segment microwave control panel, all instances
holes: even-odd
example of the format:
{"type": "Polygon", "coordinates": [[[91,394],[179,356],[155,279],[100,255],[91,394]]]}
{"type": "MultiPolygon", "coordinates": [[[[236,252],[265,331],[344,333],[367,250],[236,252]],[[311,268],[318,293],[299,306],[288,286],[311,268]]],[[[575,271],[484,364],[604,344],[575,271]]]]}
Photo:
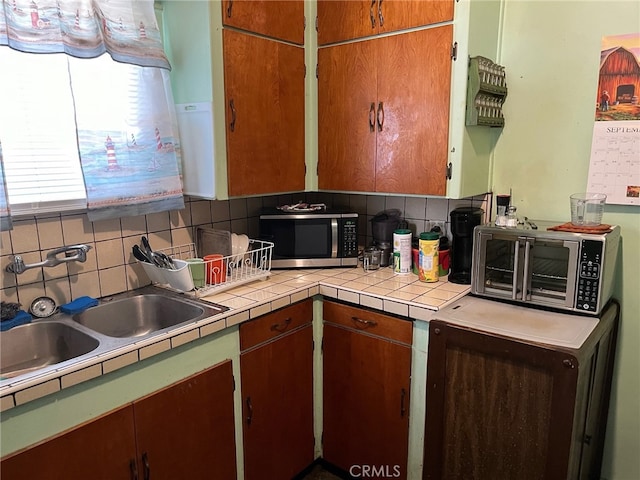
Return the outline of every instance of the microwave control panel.
{"type": "Polygon", "coordinates": [[[600,277],[603,255],[603,243],[598,241],[588,240],[581,241],[580,258],[580,263],[577,290],[576,307],[585,311],[596,311],[597,307],[600,287],[600,277]]]}
{"type": "Polygon", "coordinates": [[[357,222],[357,218],[344,218],[340,221],[342,226],[341,231],[342,236],[341,241],[342,257],[357,257],[358,253],[357,222]]]}

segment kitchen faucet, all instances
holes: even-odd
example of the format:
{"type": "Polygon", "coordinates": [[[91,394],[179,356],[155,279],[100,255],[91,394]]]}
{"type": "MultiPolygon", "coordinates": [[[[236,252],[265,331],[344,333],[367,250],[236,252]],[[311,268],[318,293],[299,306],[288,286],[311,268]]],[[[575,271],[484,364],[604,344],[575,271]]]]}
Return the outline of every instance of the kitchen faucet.
{"type": "Polygon", "coordinates": [[[12,262],[6,266],[5,270],[10,273],[20,274],[29,269],[40,267],[52,267],[61,263],[65,263],[74,261],[85,262],[86,260],[86,254],[92,247],[88,245],[78,244],[79,245],[64,246],[53,250],[47,253],[45,261],[31,264],[25,264],[24,261],[20,255],[15,255],[12,262]],[[63,259],[57,256],[65,252],[65,256],[63,259]]]}

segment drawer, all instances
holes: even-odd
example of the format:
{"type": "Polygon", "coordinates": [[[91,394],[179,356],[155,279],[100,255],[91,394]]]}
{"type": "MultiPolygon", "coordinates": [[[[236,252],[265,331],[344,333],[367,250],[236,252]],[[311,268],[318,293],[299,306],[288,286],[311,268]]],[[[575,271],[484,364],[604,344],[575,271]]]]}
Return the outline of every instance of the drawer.
{"type": "Polygon", "coordinates": [[[312,299],[308,299],[301,302],[270,313],[248,322],[242,323],[239,330],[240,336],[240,349],[245,350],[284,334],[295,329],[300,326],[311,323],[313,319],[312,299]]]}
{"type": "Polygon", "coordinates": [[[367,333],[410,345],[412,344],[412,329],[413,325],[411,321],[400,319],[384,314],[346,305],[323,300],[323,317],[324,321],[344,326],[354,330],[362,331],[367,333]]]}

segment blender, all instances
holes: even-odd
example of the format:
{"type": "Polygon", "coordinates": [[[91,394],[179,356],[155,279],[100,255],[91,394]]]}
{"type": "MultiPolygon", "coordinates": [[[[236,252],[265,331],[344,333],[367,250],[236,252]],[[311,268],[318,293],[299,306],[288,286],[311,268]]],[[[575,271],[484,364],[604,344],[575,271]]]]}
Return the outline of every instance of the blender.
{"type": "Polygon", "coordinates": [[[390,259],[393,253],[393,232],[399,228],[406,228],[407,223],[402,219],[400,210],[396,209],[389,209],[381,212],[375,215],[371,220],[373,243],[381,252],[380,263],[380,267],[385,267],[390,265],[390,259]]]}

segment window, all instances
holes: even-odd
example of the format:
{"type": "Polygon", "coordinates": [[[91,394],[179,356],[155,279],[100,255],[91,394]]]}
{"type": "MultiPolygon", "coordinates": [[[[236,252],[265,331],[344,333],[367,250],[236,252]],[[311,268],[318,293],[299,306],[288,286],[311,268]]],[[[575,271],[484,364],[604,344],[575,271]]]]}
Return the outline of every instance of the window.
{"type": "Polygon", "coordinates": [[[6,223],[9,214],[19,214],[87,208],[90,221],[179,209],[184,207],[182,191],[177,123],[168,73],[170,67],[163,49],[152,0],[93,0],[89,2],[13,0],[0,9],[0,169],[5,179],[9,209],[3,191],[0,201],[0,222],[6,223]]]}
{"type": "MultiPolygon", "coordinates": [[[[115,62],[108,53],[92,59],[79,59],[63,54],[28,54],[0,47],[0,63],[3,73],[0,78],[0,136],[9,205],[13,215],[87,208],[87,190],[106,182],[114,182],[113,188],[106,189],[109,196],[121,181],[131,183],[139,170],[150,172],[159,165],[158,156],[139,158],[149,145],[155,152],[166,151],[167,145],[165,135],[173,130],[166,120],[158,119],[158,105],[173,107],[166,80],[168,76],[165,70],[115,62]],[[149,125],[152,118],[157,128],[141,128],[149,125]]],[[[175,191],[181,189],[178,165],[173,165],[174,175],[169,180],[161,175],[156,181],[175,191]]],[[[138,181],[147,183],[142,190],[155,188],[145,179],[138,181]]],[[[121,189],[130,191],[124,182],[121,189]]],[[[145,192],[147,198],[155,193],[145,192]]]]}

